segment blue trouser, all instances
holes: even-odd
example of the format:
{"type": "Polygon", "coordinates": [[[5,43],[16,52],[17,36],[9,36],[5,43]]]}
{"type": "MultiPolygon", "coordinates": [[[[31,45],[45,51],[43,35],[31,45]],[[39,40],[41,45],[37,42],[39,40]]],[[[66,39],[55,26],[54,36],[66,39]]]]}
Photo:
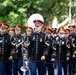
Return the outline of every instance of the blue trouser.
{"type": "Polygon", "coordinates": [[[11,70],[12,65],[11,62],[0,62],[0,75],[12,75],[12,71],[11,70]]]}
{"type": "Polygon", "coordinates": [[[76,74],[76,57],[74,58],[73,59],[73,74],[76,74]]]}
{"type": "Polygon", "coordinates": [[[25,75],[29,75],[29,70],[27,70],[25,74],[25,75]]]}
{"type": "Polygon", "coordinates": [[[13,75],[18,75],[18,70],[20,74],[21,75],[23,75],[23,72],[19,69],[23,66],[23,62],[22,59],[14,59],[12,62],[13,75]]]}
{"type": "Polygon", "coordinates": [[[37,62],[30,60],[30,64],[28,65],[30,65],[30,69],[31,75],[37,75],[37,68],[38,70],[38,75],[45,75],[45,66],[44,62],[37,62]]]}
{"type": "Polygon", "coordinates": [[[46,64],[46,67],[48,71],[48,75],[54,75],[54,71],[53,64],[46,64]]]}
{"type": "Polygon", "coordinates": [[[72,75],[73,73],[73,58],[70,58],[68,62],[69,68],[69,75],[72,75]]]}
{"type": "Polygon", "coordinates": [[[63,69],[64,75],[67,75],[67,62],[66,61],[62,62],[61,62],[57,60],[56,62],[58,69],[58,74],[56,75],[62,75],[62,67],[63,69]]]}

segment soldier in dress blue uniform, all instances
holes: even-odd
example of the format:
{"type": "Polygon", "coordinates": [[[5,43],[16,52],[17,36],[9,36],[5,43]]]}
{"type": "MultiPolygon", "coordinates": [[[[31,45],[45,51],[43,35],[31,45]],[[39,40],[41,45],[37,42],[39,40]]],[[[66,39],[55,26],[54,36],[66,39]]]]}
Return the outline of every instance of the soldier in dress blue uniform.
{"type": "Polygon", "coordinates": [[[26,28],[26,34],[28,37],[32,35],[31,34],[33,33],[33,28],[28,26],[24,27],[26,28]]]}
{"type": "Polygon", "coordinates": [[[73,47],[74,46],[73,54],[74,64],[74,74],[76,74],[76,26],[75,24],[74,33],[75,39],[73,45],[74,43],[73,47]]]}
{"type": "Polygon", "coordinates": [[[73,61],[74,63],[73,57],[74,45],[73,45],[75,41],[74,28],[76,27],[74,25],[70,25],[69,27],[68,25],[69,31],[70,29],[69,40],[70,38],[72,42],[71,43],[70,57],[70,60],[68,61],[69,65],[69,75],[73,75],[74,73],[74,66],[72,65],[74,65],[73,61]]]}
{"type": "Polygon", "coordinates": [[[45,34],[41,31],[44,21],[42,20],[37,16],[35,16],[35,20],[33,20],[33,21],[35,25],[35,32],[31,35],[29,39],[30,43],[29,47],[28,47],[30,62],[30,71],[31,75],[37,75],[37,69],[38,71],[38,75],[45,75],[45,63],[44,65],[45,56],[46,56],[48,52],[48,47],[49,45],[46,41],[45,43],[46,39],[45,34]]]}
{"type": "Polygon", "coordinates": [[[54,75],[54,73],[53,62],[51,62],[52,50],[53,38],[51,38],[52,30],[51,28],[46,28],[45,31],[45,33],[48,38],[47,37],[47,41],[49,44],[49,49],[48,53],[46,57],[46,63],[45,61],[46,67],[46,71],[48,71],[48,75],[54,75]]]}
{"type": "Polygon", "coordinates": [[[67,63],[68,67],[67,65],[68,71],[68,75],[71,75],[72,73],[72,68],[71,61],[72,63],[74,62],[70,60],[71,58],[71,50],[73,50],[72,45],[72,38],[71,40],[69,36],[70,34],[70,29],[68,28],[66,28],[65,39],[68,40],[69,39],[71,43],[70,54],[70,59],[67,61],[68,65],[67,63]]]}
{"type": "MultiPolygon", "coordinates": [[[[52,38],[52,42],[53,44],[55,40],[58,35],[57,34],[57,29],[56,28],[52,28],[52,34],[50,38],[52,38]]],[[[55,70],[57,68],[56,63],[55,61],[53,65],[54,67],[55,70]]]]}
{"type": "Polygon", "coordinates": [[[51,36],[53,39],[54,41],[57,36],[57,29],[56,28],[52,28],[52,36],[51,36]]]}
{"type": "Polygon", "coordinates": [[[62,75],[62,68],[63,66],[64,75],[67,75],[67,60],[69,60],[70,54],[70,44],[69,40],[66,40],[65,37],[65,31],[66,33],[65,29],[59,29],[58,32],[59,32],[58,37],[57,36],[55,43],[54,41],[53,50],[52,57],[51,61],[56,61],[57,62],[58,70],[58,75],[62,75]]]}
{"type": "MultiPolygon", "coordinates": [[[[28,26],[25,27],[26,31],[26,35],[24,37],[24,42],[25,46],[27,42],[27,44],[30,43],[29,40],[29,38],[33,32],[33,28],[28,26]]],[[[28,51],[28,47],[26,48],[27,52],[26,51],[27,55],[26,53],[24,60],[25,58],[25,62],[28,62],[28,69],[29,67],[29,62],[28,51]]],[[[29,75],[29,68],[26,72],[26,75],[29,75]]]]}
{"type": "Polygon", "coordinates": [[[0,41],[0,75],[12,75],[11,66],[12,68],[11,61],[9,60],[11,56],[11,38],[9,34],[8,36],[8,29],[9,25],[6,23],[1,23],[0,27],[1,27],[0,41]]]}
{"type": "Polygon", "coordinates": [[[23,75],[23,72],[19,69],[23,66],[22,55],[22,45],[21,45],[23,42],[23,36],[21,36],[21,31],[22,27],[21,26],[17,24],[17,25],[14,26],[15,31],[15,35],[13,37],[12,44],[14,47],[13,46],[14,50],[13,58],[12,65],[13,71],[13,75],[18,75],[18,71],[20,75],[23,75]]]}

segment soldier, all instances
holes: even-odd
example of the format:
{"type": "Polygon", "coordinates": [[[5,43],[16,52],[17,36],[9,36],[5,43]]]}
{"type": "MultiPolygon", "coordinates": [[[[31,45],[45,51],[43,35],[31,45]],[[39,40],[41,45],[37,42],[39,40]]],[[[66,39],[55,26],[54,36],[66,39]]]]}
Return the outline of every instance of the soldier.
{"type": "Polygon", "coordinates": [[[57,36],[57,29],[56,28],[52,28],[52,33],[51,37],[52,37],[54,41],[57,36]]]}
{"type": "Polygon", "coordinates": [[[11,37],[14,36],[14,28],[10,28],[9,27],[8,32],[11,37]]]}
{"type": "Polygon", "coordinates": [[[13,71],[13,75],[18,75],[18,71],[20,75],[23,75],[23,72],[19,69],[23,66],[22,55],[22,48],[21,44],[23,43],[23,37],[21,35],[21,31],[22,27],[19,25],[15,25],[14,27],[15,31],[15,35],[13,36],[12,45],[13,45],[15,50],[14,51],[12,65],[13,71]]]}
{"type": "Polygon", "coordinates": [[[35,16],[35,17],[33,21],[35,25],[35,32],[31,35],[29,40],[30,42],[30,44],[28,48],[30,61],[30,69],[31,75],[37,75],[37,71],[38,69],[38,74],[41,75],[45,75],[45,64],[44,63],[45,57],[48,51],[48,45],[47,47],[48,43],[47,45],[45,34],[41,31],[44,21],[40,18],[38,14],[36,15],[35,16]]]}
{"type": "Polygon", "coordinates": [[[11,69],[12,65],[11,66],[11,61],[9,60],[11,56],[11,38],[9,34],[8,36],[8,29],[9,25],[6,23],[1,23],[1,28],[0,41],[0,75],[12,75],[11,69]]]}
{"type": "Polygon", "coordinates": [[[74,65],[73,67],[74,63],[73,56],[74,45],[73,45],[75,41],[74,28],[76,27],[74,25],[71,25],[67,27],[70,29],[69,39],[70,38],[72,42],[71,43],[70,57],[70,60],[68,61],[69,65],[69,75],[73,75],[74,73],[74,65]]]}
{"type": "Polygon", "coordinates": [[[53,38],[51,38],[52,30],[51,28],[46,28],[45,30],[45,34],[46,34],[48,38],[47,37],[47,41],[49,44],[49,48],[48,55],[46,57],[46,64],[45,62],[46,66],[48,72],[48,75],[54,75],[54,73],[53,62],[50,61],[52,54],[52,50],[53,38]]]}
{"type": "MultiPolygon", "coordinates": [[[[26,42],[27,44],[30,43],[29,40],[29,38],[33,32],[33,31],[32,27],[27,26],[25,27],[26,31],[26,36],[24,36],[24,38],[25,42],[24,40],[26,46],[26,42]]],[[[25,49],[27,50],[26,54],[27,52],[26,56],[27,55],[25,59],[26,60],[24,61],[29,63],[28,52],[28,47],[25,49]],[[27,57],[27,61],[26,59],[27,57]]],[[[26,75],[29,75],[29,68],[26,72],[26,75]]],[[[28,67],[29,67],[29,66],[28,65],[28,67]]]]}
{"type": "Polygon", "coordinates": [[[32,27],[26,26],[26,35],[28,36],[32,36],[30,35],[34,32],[33,31],[32,27]]]}
{"type": "Polygon", "coordinates": [[[71,29],[67,28],[66,29],[65,37],[67,41],[69,39],[71,47],[70,50],[70,59],[69,59],[67,63],[68,63],[68,67],[67,65],[68,70],[68,74],[71,75],[72,73],[72,69],[71,71],[72,67],[71,62],[74,62],[70,60],[71,59],[71,55],[72,45],[72,41],[69,36],[70,34],[70,30],[71,29]]]}
{"type": "MultiPolygon", "coordinates": [[[[50,38],[52,38],[52,42],[53,44],[55,40],[58,35],[57,34],[57,29],[56,28],[52,28],[52,34],[50,38]]],[[[58,68],[56,66],[56,62],[54,62],[53,67],[54,65],[54,69],[58,68]]]]}
{"type": "Polygon", "coordinates": [[[74,62],[74,74],[76,74],[76,26],[75,24],[74,33],[75,39],[73,44],[74,44],[73,56],[74,62]]]}
{"type": "Polygon", "coordinates": [[[52,59],[51,60],[52,62],[55,61],[57,62],[58,70],[58,75],[62,75],[62,68],[63,66],[64,75],[67,75],[67,60],[69,60],[70,54],[70,44],[68,39],[68,42],[65,38],[65,31],[66,33],[65,29],[61,29],[61,31],[59,28],[58,33],[59,33],[57,38],[56,39],[55,43],[54,41],[53,50],[52,59]]]}

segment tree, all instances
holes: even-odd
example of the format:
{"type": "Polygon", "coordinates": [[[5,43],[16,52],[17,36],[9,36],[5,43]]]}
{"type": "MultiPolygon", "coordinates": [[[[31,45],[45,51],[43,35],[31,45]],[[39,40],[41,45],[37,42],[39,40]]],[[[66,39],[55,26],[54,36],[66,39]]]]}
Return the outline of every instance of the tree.
{"type": "MultiPolygon", "coordinates": [[[[30,0],[32,1],[28,0],[0,0],[0,22],[6,22],[11,26],[9,27],[13,27],[15,24],[19,24],[23,26],[23,27],[27,25],[28,18],[34,13],[39,13],[44,17],[45,21],[45,22],[49,23],[47,22],[52,21],[53,18],[56,17],[58,18],[59,22],[62,22],[68,15],[68,6],[69,0],[30,0]]],[[[72,13],[75,13],[76,12],[74,7],[73,9],[72,7],[73,12],[72,10],[72,13]]]]}

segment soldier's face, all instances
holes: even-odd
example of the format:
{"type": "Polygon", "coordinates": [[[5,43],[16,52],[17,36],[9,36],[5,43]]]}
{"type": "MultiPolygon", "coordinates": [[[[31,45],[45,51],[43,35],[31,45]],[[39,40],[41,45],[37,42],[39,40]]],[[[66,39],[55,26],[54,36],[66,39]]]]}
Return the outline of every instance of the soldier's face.
{"type": "Polygon", "coordinates": [[[47,35],[50,40],[51,34],[51,33],[50,33],[47,35]]]}
{"type": "Polygon", "coordinates": [[[41,31],[42,29],[42,24],[38,22],[36,22],[35,25],[35,32],[37,32],[37,33],[41,31]]]}
{"type": "Polygon", "coordinates": [[[8,28],[1,28],[1,34],[6,34],[8,32],[8,28]]]}
{"type": "Polygon", "coordinates": [[[51,31],[50,33],[47,29],[45,32],[45,33],[47,36],[51,36],[51,31]]]}
{"type": "Polygon", "coordinates": [[[59,36],[60,38],[64,38],[65,36],[65,32],[61,31],[60,33],[59,31],[59,36]]]}
{"type": "Polygon", "coordinates": [[[14,31],[9,31],[9,35],[13,36],[14,35],[14,31]]]}
{"type": "Polygon", "coordinates": [[[18,35],[22,34],[21,33],[21,30],[15,30],[15,34],[18,35]]]}
{"type": "Polygon", "coordinates": [[[32,33],[32,30],[31,29],[27,29],[26,32],[26,33],[29,37],[32,33]]]}
{"type": "Polygon", "coordinates": [[[39,26],[35,27],[35,32],[40,32],[42,28],[42,26],[39,26]]]}

